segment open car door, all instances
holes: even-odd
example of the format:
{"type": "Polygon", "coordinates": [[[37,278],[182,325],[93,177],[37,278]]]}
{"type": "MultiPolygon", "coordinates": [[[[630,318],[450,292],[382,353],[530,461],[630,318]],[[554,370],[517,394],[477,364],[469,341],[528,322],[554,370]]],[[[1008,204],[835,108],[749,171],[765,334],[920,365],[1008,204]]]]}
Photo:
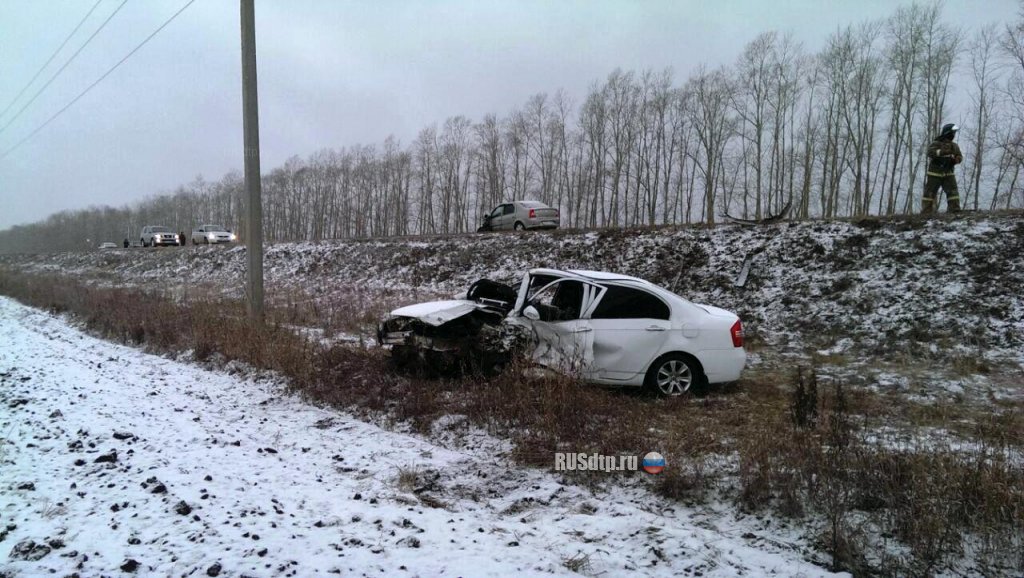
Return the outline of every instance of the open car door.
{"type": "Polygon", "coordinates": [[[577,278],[540,275],[524,280],[525,295],[522,301],[519,320],[533,331],[537,344],[532,356],[533,360],[540,365],[571,375],[589,375],[593,364],[593,329],[586,317],[605,291],[604,287],[577,278]]]}

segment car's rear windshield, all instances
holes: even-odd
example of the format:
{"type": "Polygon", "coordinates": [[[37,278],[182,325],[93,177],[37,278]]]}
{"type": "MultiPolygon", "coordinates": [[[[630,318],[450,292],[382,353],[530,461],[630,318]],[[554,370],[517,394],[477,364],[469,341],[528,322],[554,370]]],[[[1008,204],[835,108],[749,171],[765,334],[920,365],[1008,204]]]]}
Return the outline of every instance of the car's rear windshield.
{"type": "Polygon", "coordinates": [[[169,228],[165,227],[157,226],[153,227],[151,227],[151,231],[154,232],[158,232],[162,233],[171,232],[169,228]]]}
{"type": "Polygon", "coordinates": [[[548,206],[540,202],[534,201],[524,201],[519,203],[526,208],[549,208],[548,206]]]}

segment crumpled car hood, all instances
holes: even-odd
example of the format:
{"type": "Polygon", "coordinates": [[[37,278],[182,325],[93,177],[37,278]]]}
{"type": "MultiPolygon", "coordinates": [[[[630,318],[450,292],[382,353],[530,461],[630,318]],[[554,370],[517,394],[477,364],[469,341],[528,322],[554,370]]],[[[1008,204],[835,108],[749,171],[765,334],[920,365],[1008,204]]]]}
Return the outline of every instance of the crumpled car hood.
{"type": "Polygon", "coordinates": [[[476,302],[468,300],[445,300],[416,304],[393,310],[390,315],[394,317],[406,317],[416,319],[426,324],[436,327],[463,316],[483,306],[476,302]]]}

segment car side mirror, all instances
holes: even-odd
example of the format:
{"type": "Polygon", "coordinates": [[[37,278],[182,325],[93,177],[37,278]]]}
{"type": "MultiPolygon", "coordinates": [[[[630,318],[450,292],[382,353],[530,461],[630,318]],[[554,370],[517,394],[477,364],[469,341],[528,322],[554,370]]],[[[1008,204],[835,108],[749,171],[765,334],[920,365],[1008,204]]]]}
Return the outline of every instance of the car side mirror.
{"type": "Polygon", "coordinates": [[[534,306],[531,305],[526,307],[523,311],[523,316],[531,320],[536,321],[540,320],[540,315],[538,311],[534,306]]]}

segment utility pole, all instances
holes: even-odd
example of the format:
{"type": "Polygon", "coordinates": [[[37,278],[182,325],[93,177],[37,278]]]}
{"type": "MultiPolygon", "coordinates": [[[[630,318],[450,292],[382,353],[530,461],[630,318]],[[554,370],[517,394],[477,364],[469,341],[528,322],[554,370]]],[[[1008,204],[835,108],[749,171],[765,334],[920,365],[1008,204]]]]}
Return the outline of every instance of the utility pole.
{"type": "Polygon", "coordinates": [[[241,37],[243,100],[244,166],[244,180],[247,197],[246,221],[247,225],[247,299],[250,319],[262,324],[264,317],[263,273],[263,243],[258,108],[254,8],[254,0],[241,0],[241,37]]]}

